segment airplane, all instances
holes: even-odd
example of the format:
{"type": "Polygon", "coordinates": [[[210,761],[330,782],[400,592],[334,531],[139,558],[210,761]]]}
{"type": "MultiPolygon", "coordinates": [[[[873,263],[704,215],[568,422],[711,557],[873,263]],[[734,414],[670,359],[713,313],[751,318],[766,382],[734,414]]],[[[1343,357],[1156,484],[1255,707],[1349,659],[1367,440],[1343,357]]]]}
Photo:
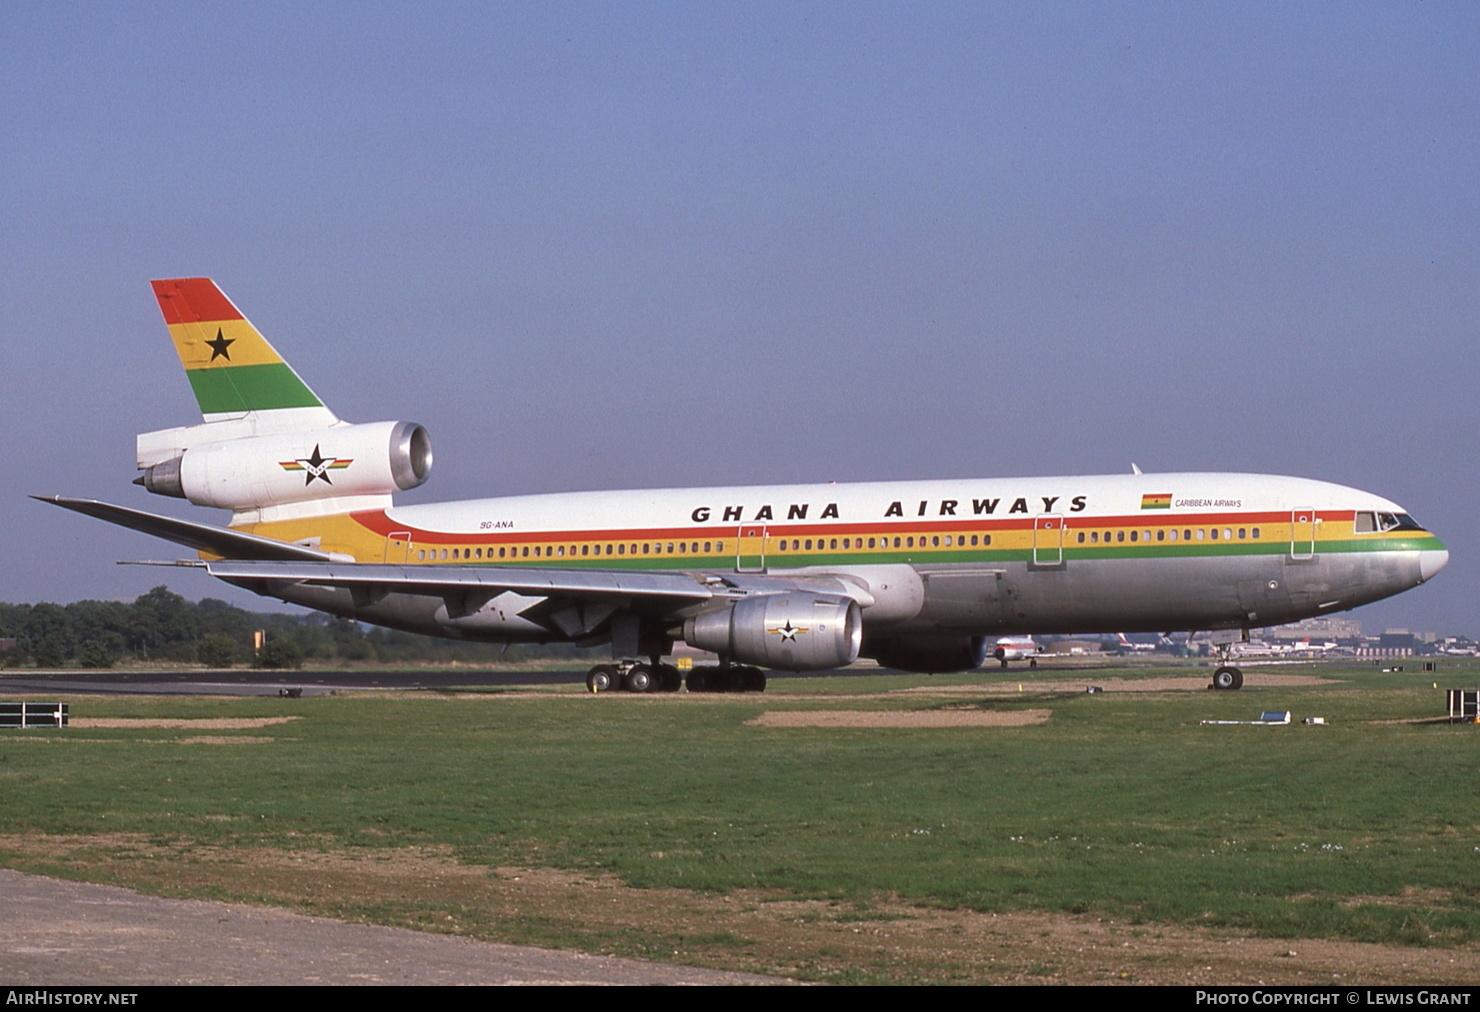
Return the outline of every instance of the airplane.
{"type": "Polygon", "coordinates": [[[763,691],[766,671],[842,668],[863,656],[909,672],[951,672],[977,668],[998,636],[1211,630],[1221,658],[1212,687],[1237,690],[1244,679],[1229,657],[1248,630],[1354,608],[1431,580],[1449,561],[1446,546],[1392,500],[1317,480],[1252,474],[1184,473],[978,479],[561,493],[396,507],[393,496],[426,482],[434,459],[427,429],[406,420],[356,424],[339,419],[210,279],[182,278],[151,283],[203,422],[138,435],[135,482],[151,492],[233,512],[226,529],[88,499],[45,495],[44,501],[195,549],[192,567],[261,595],[368,623],[455,639],[610,646],[612,661],[590,668],[590,690],[676,691],[685,679],[665,658],[678,642],[719,655],[719,666],[695,667],[685,680],[690,691],[763,691]]]}
{"type": "Polygon", "coordinates": [[[997,639],[994,644],[993,655],[1000,663],[1003,669],[1007,668],[1010,661],[1030,659],[1030,666],[1036,668],[1037,664],[1036,656],[1044,650],[1031,636],[1006,636],[997,639]]]}
{"type": "Polygon", "coordinates": [[[1328,640],[1319,643],[1313,642],[1310,637],[1305,637],[1290,647],[1290,652],[1303,655],[1309,655],[1324,654],[1337,649],[1338,645],[1336,641],[1328,640]]]}
{"type": "Polygon", "coordinates": [[[1129,652],[1133,653],[1154,652],[1157,648],[1157,644],[1135,642],[1128,639],[1123,631],[1116,634],[1116,649],[1122,653],[1129,652]]]}

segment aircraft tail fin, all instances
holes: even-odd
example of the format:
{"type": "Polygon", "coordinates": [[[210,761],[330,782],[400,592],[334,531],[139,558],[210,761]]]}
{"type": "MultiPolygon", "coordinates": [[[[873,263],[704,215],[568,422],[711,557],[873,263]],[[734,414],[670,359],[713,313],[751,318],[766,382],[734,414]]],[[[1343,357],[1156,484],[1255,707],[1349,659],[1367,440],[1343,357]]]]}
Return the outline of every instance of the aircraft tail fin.
{"type": "MultiPolygon", "coordinates": [[[[208,277],[156,280],[151,283],[176,350],[206,422],[240,417],[248,413],[296,409],[316,409],[328,413],[326,406],[270,344],[208,277]]],[[[325,424],[335,421],[331,414],[325,424]]]]}
{"type": "Polygon", "coordinates": [[[433,459],[426,429],[412,422],[345,423],[336,416],[208,277],[155,280],[151,284],[204,418],[203,423],[142,433],[136,438],[136,467],[144,473],[135,481],[151,493],[184,498],[196,504],[233,510],[233,526],[291,517],[316,516],[389,506],[393,493],[413,488],[425,481],[433,459]]]}

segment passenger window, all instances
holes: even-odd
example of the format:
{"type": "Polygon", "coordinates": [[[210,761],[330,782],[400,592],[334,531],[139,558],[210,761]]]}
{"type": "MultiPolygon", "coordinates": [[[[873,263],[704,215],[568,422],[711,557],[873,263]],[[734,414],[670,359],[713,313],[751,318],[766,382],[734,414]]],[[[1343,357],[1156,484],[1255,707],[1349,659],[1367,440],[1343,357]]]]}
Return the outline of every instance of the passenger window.
{"type": "Polygon", "coordinates": [[[1244,528],[1238,528],[1238,538],[1241,540],[1246,539],[1247,534],[1247,530],[1244,528]]]}
{"type": "Polygon", "coordinates": [[[1138,532],[1134,530],[1130,532],[1130,541],[1134,543],[1138,540],[1138,532]]]}
{"type": "Polygon", "coordinates": [[[1205,529],[1197,529],[1196,534],[1196,540],[1205,540],[1205,529]]]}
{"type": "Polygon", "coordinates": [[[1260,539],[1260,529],[1256,527],[1252,529],[1252,537],[1256,540],[1260,539]]]}
{"type": "Polygon", "coordinates": [[[1217,528],[1211,528],[1210,531],[1210,540],[1217,540],[1219,533],[1217,528]]]}

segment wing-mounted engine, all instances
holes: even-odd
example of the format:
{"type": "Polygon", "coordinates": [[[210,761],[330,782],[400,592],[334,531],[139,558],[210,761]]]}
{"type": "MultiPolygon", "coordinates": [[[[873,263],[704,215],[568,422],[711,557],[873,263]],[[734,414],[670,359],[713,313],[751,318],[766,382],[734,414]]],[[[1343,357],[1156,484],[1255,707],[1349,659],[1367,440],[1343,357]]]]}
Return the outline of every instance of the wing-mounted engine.
{"type": "Polygon", "coordinates": [[[684,621],[683,639],[692,646],[711,651],[744,664],[794,671],[826,669],[848,665],[858,658],[862,637],[862,612],[857,602],[849,598],[796,591],[745,598],[725,608],[707,612],[684,621]]]}
{"type": "Polygon", "coordinates": [[[139,439],[139,466],[144,472],[136,481],[151,492],[187,499],[194,504],[238,511],[331,498],[391,494],[420,486],[428,477],[433,459],[429,435],[422,425],[409,422],[382,422],[362,424],[339,423],[326,428],[220,439],[221,422],[146,434],[139,439]]]}

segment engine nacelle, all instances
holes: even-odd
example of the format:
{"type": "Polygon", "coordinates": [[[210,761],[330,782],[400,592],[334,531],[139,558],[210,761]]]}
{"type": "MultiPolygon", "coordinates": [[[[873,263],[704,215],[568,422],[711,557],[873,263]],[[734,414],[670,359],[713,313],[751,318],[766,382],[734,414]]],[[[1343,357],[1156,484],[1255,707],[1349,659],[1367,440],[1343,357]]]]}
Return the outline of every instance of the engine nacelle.
{"type": "Polygon", "coordinates": [[[824,669],[848,665],[858,658],[862,637],[862,615],[858,604],[850,598],[794,591],[743,599],[724,609],[705,613],[685,621],[683,638],[690,645],[722,655],[745,664],[795,671],[824,669]]]}
{"type": "Polygon", "coordinates": [[[987,654],[987,638],[979,636],[929,636],[915,634],[870,641],[865,652],[883,666],[917,673],[949,673],[969,670],[981,666],[987,654]]]}
{"type": "Polygon", "coordinates": [[[381,422],[355,425],[343,424],[317,430],[240,438],[194,444],[177,455],[148,467],[137,481],[153,493],[185,498],[197,505],[239,510],[337,497],[390,494],[420,486],[428,477],[433,459],[429,435],[423,425],[407,422],[381,422]]]}

